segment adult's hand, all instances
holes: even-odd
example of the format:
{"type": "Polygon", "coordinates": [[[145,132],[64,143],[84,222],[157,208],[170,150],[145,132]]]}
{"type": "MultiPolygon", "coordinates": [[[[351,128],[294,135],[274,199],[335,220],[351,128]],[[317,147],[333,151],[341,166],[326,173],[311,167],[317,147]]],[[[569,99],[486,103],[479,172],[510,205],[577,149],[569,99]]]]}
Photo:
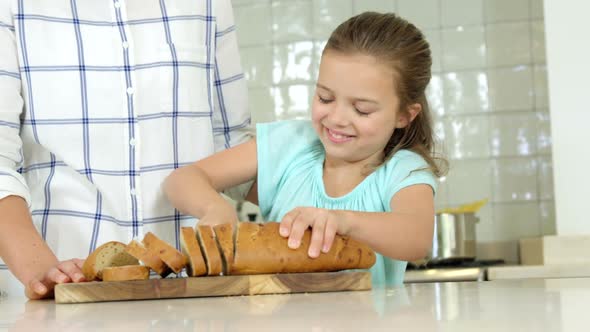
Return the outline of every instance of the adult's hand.
{"type": "Polygon", "coordinates": [[[82,272],[82,267],[84,263],[83,259],[74,258],[69,260],[61,261],[56,265],[52,267],[41,276],[32,279],[25,287],[25,295],[30,299],[34,300],[53,297],[53,291],[56,284],[75,282],[81,282],[86,281],[82,272]]]}

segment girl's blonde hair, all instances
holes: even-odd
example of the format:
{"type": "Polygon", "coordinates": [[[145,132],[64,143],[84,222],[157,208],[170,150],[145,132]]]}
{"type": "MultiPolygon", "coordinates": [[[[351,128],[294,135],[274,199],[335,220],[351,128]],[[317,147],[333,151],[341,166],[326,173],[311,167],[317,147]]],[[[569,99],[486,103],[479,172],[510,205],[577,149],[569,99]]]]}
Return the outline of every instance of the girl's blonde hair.
{"type": "Polygon", "coordinates": [[[431,78],[431,67],[432,61],[429,45],[421,31],[412,24],[393,13],[386,13],[366,12],[351,18],[339,25],[331,35],[323,51],[334,51],[346,54],[360,54],[372,56],[390,67],[393,71],[396,93],[400,101],[399,113],[409,117],[408,106],[417,103],[421,105],[422,109],[411,123],[403,129],[396,129],[386,146],[384,150],[385,155],[384,162],[390,158],[399,150],[406,149],[416,152],[424,158],[428,164],[431,171],[438,177],[442,176],[446,173],[447,161],[443,158],[436,155],[431,115],[425,94],[425,90],[431,78]]]}

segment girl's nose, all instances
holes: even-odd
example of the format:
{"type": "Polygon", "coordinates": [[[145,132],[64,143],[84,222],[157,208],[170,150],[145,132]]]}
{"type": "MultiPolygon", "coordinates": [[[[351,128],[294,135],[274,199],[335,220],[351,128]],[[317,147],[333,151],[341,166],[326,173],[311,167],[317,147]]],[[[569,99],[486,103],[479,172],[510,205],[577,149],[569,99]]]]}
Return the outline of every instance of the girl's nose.
{"type": "Polygon", "coordinates": [[[331,124],[334,126],[345,127],[348,123],[347,114],[347,110],[345,105],[337,104],[332,109],[329,114],[328,118],[331,124]]]}

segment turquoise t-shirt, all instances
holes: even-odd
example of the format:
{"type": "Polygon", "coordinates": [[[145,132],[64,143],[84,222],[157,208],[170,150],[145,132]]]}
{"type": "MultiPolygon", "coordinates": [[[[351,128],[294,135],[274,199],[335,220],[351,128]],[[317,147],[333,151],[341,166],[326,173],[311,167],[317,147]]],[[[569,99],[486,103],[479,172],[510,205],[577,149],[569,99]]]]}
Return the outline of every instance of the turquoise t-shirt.
{"type": "MultiPolygon", "coordinates": [[[[435,191],[436,183],[434,175],[426,169],[428,165],[422,157],[415,153],[407,150],[398,151],[389,161],[379,167],[346,195],[339,197],[331,197],[326,194],[323,181],[323,164],[325,157],[325,151],[310,121],[290,120],[257,125],[258,191],[259,204],[263,219],[267,221],[281,221],[284,215],[293,209],[301,206],[369,212],[391,212],[390,202],[395,193],[406,187],[417,184],[429,184],[435,191]]],[[[371,268],[373,285],[402,285],[407,262],[395,260],[377,254],[376,264],[371,268]]]]}

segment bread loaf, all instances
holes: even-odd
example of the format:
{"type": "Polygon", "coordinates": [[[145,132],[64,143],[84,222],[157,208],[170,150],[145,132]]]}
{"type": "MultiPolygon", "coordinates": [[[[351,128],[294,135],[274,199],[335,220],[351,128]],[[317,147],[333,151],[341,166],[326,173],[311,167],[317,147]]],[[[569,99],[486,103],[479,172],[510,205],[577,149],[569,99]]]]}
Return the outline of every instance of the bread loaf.
{"type": "Polygon", "coordinates": [[[197,237],[200,244],[207,267],[208,275],[211,276],[222,275],[222,263],[221,252],[218,247],[212,227],[207,225],[198,225],[198,223],[196,227],[197,233],[197,237]]]}
{"type": "Polygon", "coordinates": [[[187,258],[180,252],[173,247],[150,232],[146,233],[142,242],[148,250],[150,252],[155,254],[176,274],[180,273],[187,263],[187,258]]]}
{"type": "Polygon", "coordinates": [[[147,248],[141,243],[133,239],[126,247],[126,252],[133,256],[140,261],[146,266],[153,270],[163,278],[169,275],[172,271],[160,258],[159,256],[147,250],[147,248]]]}
{"type": "Polygon", "coordinates": [[[180,235],[181,243],[181,248],[183,253],[188,259],[188,264],[186,268],[187,274],[190,277],[202,276],[207,274],[207,269],[200,246],[199,245],[195,231],[192,227],[182,227],[180,235]]]}
{"type": "Polygon", "coordinates": [[[327,272],[351,269],[368,269],[376,262],[375,253],[368,246],[348,237],[336,235],[332,247],[328,253],[322,253],[316,258],[309,258],[308,253],[312,230],[305,230],[299,249],[290,249],[287,244],[288,239],[279,235],[279,223],[273,222],[262,224],[244,222],[236,224],[223,224],[214,226],[198,225],[194,229],[185,226],[181,230],[181,243],[184,254],[178,251],[151,233],[147,233],[143,240],[143,244],[133,240],[126,246],[119,242],[109,242],[98,248],[89,256],[84,265],[83,271],[87,280],[134,280],[149,277],[149,267],[165,278],[171,270],[178,274],[188,262],[187,272],[190,277],[207,276],[281,273],[327,272]],[[139,266],[138,258],[147,266],[139,266]],[[108,271],[105,277],[102,271],[108,271]]]}
{"type": "Polygon", "coordinates": [[[82,271],[87,281],[102,280],[102,272],[104,268],[117,266],[132,265],[138,265],[139,263],[137,259],[125,252],[126,245],[120,242],[112,241],[104,244],[95,249],[86,259],[83,266],[82,271]]]}
{"type": "Polygon", "coordinates": [[[137,265],[126,265],[128,266],[108,267],[103,270],[103,281],[118,281],[141,280],[145,280],[149,278],[149,269],[147,266],[137,265]]]}
{"type": "Polygon", "coordinates": [[[376,262],[375,252],[367,246],[348,237],[337,235],[329,252],[320,254],[318,258],[309,258],[308,252],[311,236],[311,230],[306,230],[298,249],[290,249],[287,244],[288,239],[280,236],[279,231],[279,223],[273,222],[262,224],[245,222],[239,224],[236,235],[235,254],[231,274],[297,273],[302,272],[325,272],[349,269],[368,269],[376,262]]]}

